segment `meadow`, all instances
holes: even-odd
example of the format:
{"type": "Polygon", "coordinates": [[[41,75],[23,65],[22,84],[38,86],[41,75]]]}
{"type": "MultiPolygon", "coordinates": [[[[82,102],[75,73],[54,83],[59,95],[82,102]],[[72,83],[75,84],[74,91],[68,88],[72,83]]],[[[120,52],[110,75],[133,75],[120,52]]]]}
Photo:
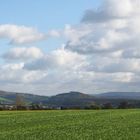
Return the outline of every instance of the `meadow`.
{"type": "Polygon", "coordinates": [[[140,140],[140,110],[136,109],[134,110],[74,110],[40,111],[0,111],[0,140],[140,140]]]}

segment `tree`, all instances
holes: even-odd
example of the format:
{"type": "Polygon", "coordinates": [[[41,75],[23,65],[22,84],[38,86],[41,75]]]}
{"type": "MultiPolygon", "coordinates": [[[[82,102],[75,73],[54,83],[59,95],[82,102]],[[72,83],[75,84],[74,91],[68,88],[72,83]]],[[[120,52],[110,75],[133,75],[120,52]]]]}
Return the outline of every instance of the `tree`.
{"type": "Polygon", "coordinates": [[[20,96],[17,92],[16,96],[16,100],[15,103],[17,111],[18,110],[22,110],[26,109],[25,103],[22,96],[20,96]]]}
{"type": "Polygon", "coordinates": [[[105,103],[102,108],[105,109],[113,109],[113,107],[111,103],[105,103]]]}
{"type": "Polygon", "coordinates": [[[94,103],[89,104],[91,105],[85,107],[85,109],[97,109],[97,110],[102,108],[98,105],[94,103]]]}
{"type": "Polygon", "coordinates": [[[124,101],[120,103],[118,107],[120,109],[125,109],[129,108],[129,105],[127,101],[124,101]]]}

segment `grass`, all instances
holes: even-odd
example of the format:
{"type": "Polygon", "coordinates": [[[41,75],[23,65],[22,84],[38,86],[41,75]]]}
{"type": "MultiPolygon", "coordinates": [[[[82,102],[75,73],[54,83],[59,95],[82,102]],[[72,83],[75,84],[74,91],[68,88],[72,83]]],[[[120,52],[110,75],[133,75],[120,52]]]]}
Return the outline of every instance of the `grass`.
{"type": "Polygon", "coordinates": [[[56,111],[17,111],[19,112],[13,111],[0,111],[0,140],[140,140],[140,110],[136,110],[102,110],[98,111],[90,110],[82,110],[56,111]]]}

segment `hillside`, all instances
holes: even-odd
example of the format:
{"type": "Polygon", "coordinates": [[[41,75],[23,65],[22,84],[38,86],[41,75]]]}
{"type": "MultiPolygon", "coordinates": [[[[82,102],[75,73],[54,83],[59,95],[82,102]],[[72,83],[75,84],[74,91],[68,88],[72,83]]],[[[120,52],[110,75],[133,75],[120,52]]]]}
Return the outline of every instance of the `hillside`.
{"type": "Polygon", "coordinates": [[[117,107],[120,103],[121,102],[126,101],[135,106],[139,106],[140,104],[140,99],[136,98],[136,97],[131,99],[128,95],[128,98],[125,94],[125,98],[122,98],[118,93],[118,98],[116,97],[117,98],[113,98],[106,96],[101,96],[106,94],[93,95],[95,96],[86,94],[83,93],[77,92],[72,91],[74,92],[65,93],[56,95],[56,96],[49,97],[47,101],[46,102],[47,105],[52,106],[60,106],[70,108],[68,107],[72,107],[76,108],[74,107],[80,108],[78,107],[82,108],[86,106],[88,106],[95,103],[101,105],[108,103],[110,103],[115,107],[117,107]]]}
{"type": "Polygon", "coordinates": [[[108,93],[104,93],[95,95],[93,95],[99,98],[110,99],[129,99],[140,100],[140,92],[106,92],[108,93]]]}
{"type": "MultiPolygon", "coordinates": [[[[30,103],[37,103],[37,104],[41,103],[46,105],[50,107],[57,107],[76,108],[83,108],[86,106],[88,106],[95,103],[101,105],[105,104],[106,103],[110,103],[114,106],[118,106],[120,103],[121,102],[126,101],[135,106],[139,106],[140,104],[140,93],[138,92],[133,92],[135,93],[129,92],[112,92],[100,94],[94,95],[95,96],[91,95],[72,91],[73,92],[58,94],[58,95],[47,97],[49,96],[41,96],[32,94],[22,93],[18,93],[23,99],[27,104],[30,103]]],[[[0,103],[5,104],[14,104],[15,102],[17,92],[12,92],[0,91],[0,103]]]]}
{"type": "Polygon", "coordinates": [[[80,107],[90,104],[88,103],[92,103],[94,101],[94,97],[90,95],[78,92],[74,92],[74,91],[72,92],[66,93],[55,95],[57,96],[53,96],[48,99],[47,104],[52,106],[56,106],[71,107],[79,107],[80,105],[80,107]]]}
{"type": "Polygon", "coordinates": [[[10,104],[15,103],[16,95],[17,94],[19,94],[23,99],[26,103],[34,103],[47,102],[45,101],[49,98],[46,96],[42,96],[31,94],[23,93],[9,92],[4,91],[0,91],[0,102],[3,103],[10,104]]]}

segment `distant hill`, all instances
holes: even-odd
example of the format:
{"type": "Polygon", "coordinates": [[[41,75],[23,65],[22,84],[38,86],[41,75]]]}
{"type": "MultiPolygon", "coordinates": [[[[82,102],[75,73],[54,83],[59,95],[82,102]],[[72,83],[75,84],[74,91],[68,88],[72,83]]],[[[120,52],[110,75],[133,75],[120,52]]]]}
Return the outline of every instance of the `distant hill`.
{"type": "Polygon", "coordinates": [[[140,92],[106,92],[108,93],[104,93],[95,95],[94,96],[98,98],[111,99],[129,99],[136,100],[140,100],[140,92]]]}
{"type": "Polygon", "coordinates": [[[12,92],[0,91],[0,103],[12,104],[15,103],[16,95],[17,94],[19,94],[23,99],[23,101],[24,99],[26,103],[34,103],[47,102],[45,101],[49,98],[46,96],[42,96],[31,94],[26,93],[22,93],[12,92]]]}
{"type": "MultiPolygon", "coordinates": [[[[110,103],[114,106],[118,106],[120,103],[121,102],[126,101],[132,104],[136,104],[140,105],[140,93],[138,92],[111,92],[99,94],[93,95],[86,94],[78,92],[72,91],[68,93],[64,93],[53,96],[47,97],[49,96],[41,96],[32,94],[24,93],[19,93],[19,94],[27,104],[32,103],[40,103],[45,104],[50,107],[56,107],[77,108],[82,108],[86,106],[88,106],[95,103],[101,105],[105,104],[106,103],[110,103]]],[[[17,92],[12,92],[0,91],[0,103],[5,104],[14,104],[15,102],[17,92]]]]}
{"type": "Polygon", "coordinates": [[[94,97],[90,95],[78,92],[75,92],[74,91],[67,93],[59,94],[55,96],[50,97],[47,102],[48,105],[55,106],[71,107],[76,107],[88,105],[88,104],[93,102],[94,101],[94,97]]]}
{"type": "Polygon", "coordinates": [[[120,103],[121,102],[126,101],[130,103],[131,104],[138,106],[140,105],[140,98],[137,97],[139,97],[139,93],[135,93],[133,97],[132,94],[133,93],[125,93],[122,96],[123,92],[118,92],[106,93],[94,95],[84,94],[85,93],[76,92],[72,91],[72,92],[60,94],[51,97],[50,96],[46,102],[47,105],[55,107],[57,106],[67,108],[73,108],[71,107],[78,108],[82,108],[90,105],[95,103],[99,105],[104,105],[102,104],[110,103],[115,107],[117,107],[120,103]],[[132,97],[134,98],[131,98],[132,97]]]}

